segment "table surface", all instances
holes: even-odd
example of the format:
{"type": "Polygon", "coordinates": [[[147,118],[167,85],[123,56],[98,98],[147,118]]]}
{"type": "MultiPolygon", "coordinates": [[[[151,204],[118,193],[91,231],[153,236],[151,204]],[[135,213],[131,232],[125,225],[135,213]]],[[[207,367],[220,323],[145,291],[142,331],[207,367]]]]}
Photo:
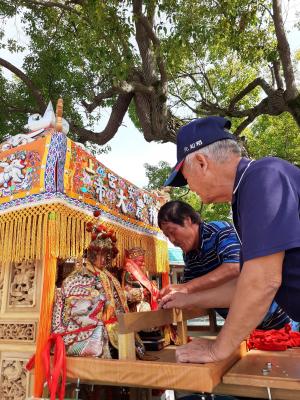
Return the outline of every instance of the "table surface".
{"type": "Polygon", "coordinates": [[[223,377],[223,383],[243,385],[252,385],[258,387],[264,387],[294,390],[300,390],[300,348],[295,348],[280,352],[253,350],[249,352],[232,367],[223,377]],[[269,368],[267,367],[267,363],[271,363],[269,368]]]}
{"type": "Polygon", "coordinates": [[[227,359],[221,362],[204,364],[195,364],[191,363],[185,364],[176,363],[175,356],[175,346],[169,346],[160,351],[148,352],[149,355],[153,356],[154,361],[134,360],[122,360],[91,358],[77,357],[67,357],[67,376],[70,380],[79,378],[83,381],[98,384],[103,384],[119,386],[157,388],[165,388],[198,392],[204,391],[211,392],[221,381],[223,376],[230,368],[235,363],[240,359],[242,350],[240,349],[227,359]]]}
{"type": "Polygon", "coordinates": [[[79,378],[84,382],[104,385],[155,388],[164,388],[194,392],[207,392],[219,394],[243,395],[248,397],[268,399],[267,388],[271,388],[272,394],[272,399],[300,399],[300,349],[291,349],[284,352],[268,352],[253,350],[245,354],[244,345],[230,358],[219,363],[197,364],[190,363],[186,364],[175,363],[175,346],[169,346],[158,352],[147,352],[153,357],[153,361],[135,360],[111,360],[95,358],[73,357],[67,357],[67,376],[71,381],[79,378]],[[272,367],[267,375],[263,375],[262,370],[266,368],[266,362],[271,362],[272,367]]]}

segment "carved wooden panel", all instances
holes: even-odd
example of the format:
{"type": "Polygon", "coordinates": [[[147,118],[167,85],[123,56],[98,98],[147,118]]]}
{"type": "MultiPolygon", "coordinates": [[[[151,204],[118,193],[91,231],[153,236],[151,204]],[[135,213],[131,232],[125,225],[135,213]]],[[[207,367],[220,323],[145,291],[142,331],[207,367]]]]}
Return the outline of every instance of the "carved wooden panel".
{"type": "Polygon", "coordinates": [[[37,274],[37,265],[36,261],[25,261],[18,263],[11,263],[10,269],[11,267],[9,284],[8,305],[9,308],[34,307],[36,303],[37,274]]]}
{"type": "Polygon", "coordinates": [[[28,378],[28,373],[25,369],[25,367],[27,360],[7,357],[3,357],[1,360],[0,370],[1,374],[0,373],[1,381],[0,386],[1,400],[24,400],[27,394],[28,378]]]}
{"type": "Polygon", "coordinates": [[[5,341],[13,342],[34,343],[36,338],[36,325],[34,322],[22,323],[18,322],[14,322],[0,321],[0,342],[5,341]]]}

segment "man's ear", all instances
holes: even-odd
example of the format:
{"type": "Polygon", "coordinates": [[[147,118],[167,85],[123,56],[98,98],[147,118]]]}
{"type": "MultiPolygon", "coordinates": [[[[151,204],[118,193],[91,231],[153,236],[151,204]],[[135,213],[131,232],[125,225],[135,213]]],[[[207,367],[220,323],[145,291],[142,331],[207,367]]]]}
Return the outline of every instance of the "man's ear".
{"type": "Polygon", "coordinates": [[[195,156],[195,157],[198,167],[200,167],[201,171],[205,174],[208,168],[208,163],[209,165],[208,159],[205,155],[200,153],[196,153],[195,156]]]}
{"type": "Polygon", "coordinates": [[[191,226],[193,224],[191,218],[188,216],[184,218],[184,226],[187,227],[191,226]]]}

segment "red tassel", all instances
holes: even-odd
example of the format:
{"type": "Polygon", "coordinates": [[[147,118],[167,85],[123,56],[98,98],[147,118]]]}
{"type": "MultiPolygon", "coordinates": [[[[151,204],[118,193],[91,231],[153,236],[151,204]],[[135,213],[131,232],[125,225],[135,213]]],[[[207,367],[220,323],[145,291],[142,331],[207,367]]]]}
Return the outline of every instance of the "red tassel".
{"type": "Polygon", "coordinates": [[[274,329],[265,331],[261,330],[254,330],[251,334],[247,341],[247,346],[249,350],[254,349],[270,351],[284,351],[288,348],[293,347],[300,347],[300,332],[295,332],[291,331],[291,326],[287,323],[284,328],[277,330],[274,329]]]}

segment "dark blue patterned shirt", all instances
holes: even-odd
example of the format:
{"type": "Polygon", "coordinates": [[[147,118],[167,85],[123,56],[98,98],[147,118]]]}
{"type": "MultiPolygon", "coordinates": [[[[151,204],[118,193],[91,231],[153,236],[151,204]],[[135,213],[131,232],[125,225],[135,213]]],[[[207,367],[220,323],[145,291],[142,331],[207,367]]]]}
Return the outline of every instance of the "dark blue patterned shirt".
{"type": "Polygon", "coordinates": [[[184,269],[184,282],[204,275],[219,267],[223,263],[240,263],[240,245],[232,225],[224,221],[213,221],[209,223],[203,222],[199,225],[199,245],[198,249],[193,250],[184,255],[185,268],[184,269]]]}

